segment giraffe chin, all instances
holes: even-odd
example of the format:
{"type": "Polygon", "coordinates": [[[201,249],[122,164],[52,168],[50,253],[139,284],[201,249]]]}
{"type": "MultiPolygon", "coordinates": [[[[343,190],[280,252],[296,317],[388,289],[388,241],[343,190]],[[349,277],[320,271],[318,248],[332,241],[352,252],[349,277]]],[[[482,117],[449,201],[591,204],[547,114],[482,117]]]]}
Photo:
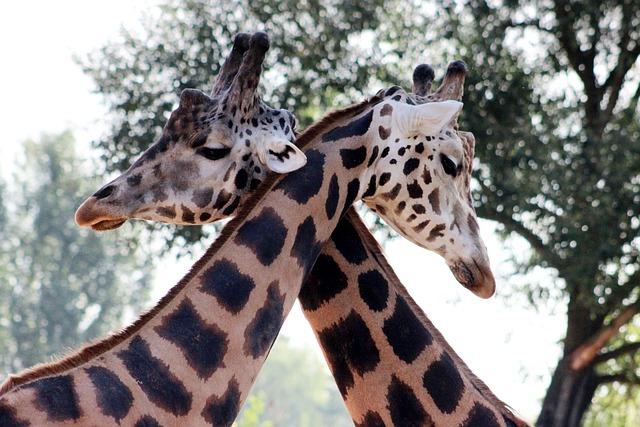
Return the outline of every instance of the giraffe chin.
{"type": "Polygon", "coordinates": [[[118,228],[123,225],[126,221],[126,219],[118,219],[114,220],[103,220],[89,226],[96,231],[104,231],[113,230],[118,228]]]}

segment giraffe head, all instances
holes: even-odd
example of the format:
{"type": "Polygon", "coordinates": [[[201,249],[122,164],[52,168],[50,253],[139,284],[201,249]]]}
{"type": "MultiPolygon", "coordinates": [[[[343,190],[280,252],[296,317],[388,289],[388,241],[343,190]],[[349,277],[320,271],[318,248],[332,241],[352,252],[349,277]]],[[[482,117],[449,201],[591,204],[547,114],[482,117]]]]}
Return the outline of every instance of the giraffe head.
{"type": "Polygon", "coordinates": [[[399,89],[387,90],[382,102],[378,103],[379,125],[374,133],[379,154],[364,202],[383,217],[394,229],[409,240],[443,256],[458,282],[485,299],[495,292],[495,282],[490,266],[486,248],[480,236],[477,220],[470,193],[470,183],[475,140],[472,133],[457,131],[457,117],[462,106],[459,101],[462,96],[466,66],[460,60],[449,64],[445,78],[436,92],[429,93],[434,74],[430,66],[420,65],[414,72],[414,96],[406,95],[399,89]]]}
{"type": "Polygon", "coordinates": [[[101,231],[116,228],[131,218],[186,224],[206,223],[231,215],[240,204],[244,193],[257,187],[269,170],[284,173],[300,168],[306,163],[306,156],[293,144],[295,117],[287,110],[271,108],[264,103],[256,92],[265,55],[269,47],[268,36],[263,33],[248,34],[240,33],[235,38],[232,50],[221,69],[210,95],[194,89],[185,89],[181,94],[178,108],[173,111],[158,140],[124,173],[103,187],[84,202],[76,212],[76,223],[101,231]]]}

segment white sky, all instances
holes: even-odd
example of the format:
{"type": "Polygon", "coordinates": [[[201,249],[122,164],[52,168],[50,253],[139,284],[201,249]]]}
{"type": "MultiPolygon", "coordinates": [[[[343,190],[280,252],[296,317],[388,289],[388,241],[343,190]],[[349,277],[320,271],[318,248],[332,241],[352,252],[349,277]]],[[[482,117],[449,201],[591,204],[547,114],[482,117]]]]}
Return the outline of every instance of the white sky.
{"type": "MultiPolygon", "coordinates": [[[[116,36],[121,26],[135,25],[141,11],[154,5],[152,0],[137,1],[113,0],[108,2],[88,1],[24,1],[0,3],[0,50],[2,61],[0,69],[0,125],[2,132],[0,142],[0,175],[9,180],[12,162],[22,140],[38,136],[44,132],[52,133],[68,129],[74,130],[80,149],[89,155],[90,140],[102,131],[104,110],[99,96],[91,94],[91,83],[73,61],[73,55],[86,53],[116,36]]],[[[499,296],[487,301],[475,297],[456,282],[440,258],[399,238],[387,246],[386,252],[391,264],[410,293],[465,361],[498,395],[529,419],[535,418],[552,369],[559,355],[558,343],[564,329],[564,313],[552,314],[542,308],[539,312],[499,296]]],[[[512,267],[507,261],[508,253],[493,232],[493,224],[481,220],[481,225],[498,282],[498,294],[504,294],[510,285],[506,277],[512,267]]],[[[156,276],[155,295],[160,296],[186,272],[191,260],[176,261],[170,256],[162,262],[156,276]]],[[[296,304],[282,331],[297,344],[312,347],[320,354],[313,335],[296,304]]],[[[517,250],[526,250],[526,245],[515,243],[517,250]]],[[[535,280],[552,280],[541,274],[535,280]]]]}

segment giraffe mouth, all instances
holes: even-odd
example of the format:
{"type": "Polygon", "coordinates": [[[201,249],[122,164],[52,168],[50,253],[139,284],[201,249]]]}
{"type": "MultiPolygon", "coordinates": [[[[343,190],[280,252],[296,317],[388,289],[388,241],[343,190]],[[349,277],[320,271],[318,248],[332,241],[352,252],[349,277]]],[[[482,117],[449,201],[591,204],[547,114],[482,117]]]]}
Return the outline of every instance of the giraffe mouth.
{"type": "Polygon", "coordinates": [[[103,220],[96,223],[90,225],[91,228],[96,231],[104,231],[113,230],[118,228],[123,225],[126,221],[126,219],[117,219],[113,220],[103,220]]]}
{"type": "Polygon", "coordinates": [[[472,260],[472,265],[463,261],[458,261],[449,265],[449,267],[457,281],[476,295],[482,298],[490,298],[495,292],[495,280],[490,270],[491,269],[483,268],[474,260],[472,260]]]}
{"type": "Polygon", "coordinates": [[[107,212],[104,207],[96,206],[96,198],[92,196],[83,202],[77,210],[75,214],[75,220],[78,225],[82,227],[87,227],[97,231],[104,231],[116,229],[127,221],[127,216],[120,213],[107,212]]]}

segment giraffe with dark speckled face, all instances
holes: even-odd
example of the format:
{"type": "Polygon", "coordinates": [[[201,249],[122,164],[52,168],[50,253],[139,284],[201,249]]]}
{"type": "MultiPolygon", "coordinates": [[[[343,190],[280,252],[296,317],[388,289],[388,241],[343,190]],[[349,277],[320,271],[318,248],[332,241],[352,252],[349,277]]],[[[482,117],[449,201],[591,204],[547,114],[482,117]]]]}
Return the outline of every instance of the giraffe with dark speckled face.
{"type": "Polygon", "coordinates": [[[261,71],[261,64],[270,45],[265,33],[247,34],[241,33],[236,36],[232,50],[215,82],[211,95],[194,89],[185,89],[181,94],[178,108],[173,111],[157,142],[151,147],[122,175],[106,185],[89,198],[78,211],[76,219],[78,223],[100,231],[116,228],[130,218],[135,218],[184,224],[198,224],[210,222],[229,216],[240,207],[242,195],[257,188],[268,171],[285,173],[302,167],[306,161],[305,155],[294,145],[295,118],[288,110],[271,108],[261,100],[256,91],[261,71]]]}
{"type": "MultiPolygon", "coordinates": [[[[369,191],[358,184],[367,177],[368,166],[346,163],[341,150],[355,150],[354,145],[377,142],[366,137],[368,131],[331,140],[324,137],[334,129],[341,132],[352,124],[362,125],[362,115],[379,107],[383,97],[338,114],[312,132],[303,134],[307,156],[315,161],[283,180],[271,178],[249,199],[239,218],[227,226],[221,238],[159,305],[125,332],[85,351],[81,354],[13,378],[4,388],[7,392],[0,397],[0,414],[13,422],[38,425],[61,422],[83,425],[116,422],[123,425],[199,425],[204,424],[229,425],[234,417],[305,277],[339,219],[352,202],[363,197],[369,191]],[[344,170],[328,179],[326,172],[344,170]],[[96,412],[86,413],[82,408],[97,408],[96,412]],[[335,203],[327,194],[338,193],[335,203]],[[46,399],[55,391],[56,401],[46,399]]],[[[388,389],[388,408],[392,422],[398,425],[430,425],[420,401],[410,398],[410,389],[399,377],[393,376],[388,389]]],[[[374,355],[359,351],[346,343],[344,365],[353,374],[365,376],[369,369],[361,364],[377,365],[374,355]]],[[[462,424],[486,422],[505,425],[501,413],[482,402],[474,402],[462,424]]],[[[387,338],[394,352],[405,353],[412,345],[400,329],[392,327],[387,338]]],[[[382,425],[374,413],[366,413],[361,425],[382,425]]],[[[405,304],[397,298],[392,317],[403,316],[405,304]]],[[[443,353],[441,367],[449,366],[443,353]]],[[[370,200],[375,203],[380,199],[370,194],[370,200]]]]}

